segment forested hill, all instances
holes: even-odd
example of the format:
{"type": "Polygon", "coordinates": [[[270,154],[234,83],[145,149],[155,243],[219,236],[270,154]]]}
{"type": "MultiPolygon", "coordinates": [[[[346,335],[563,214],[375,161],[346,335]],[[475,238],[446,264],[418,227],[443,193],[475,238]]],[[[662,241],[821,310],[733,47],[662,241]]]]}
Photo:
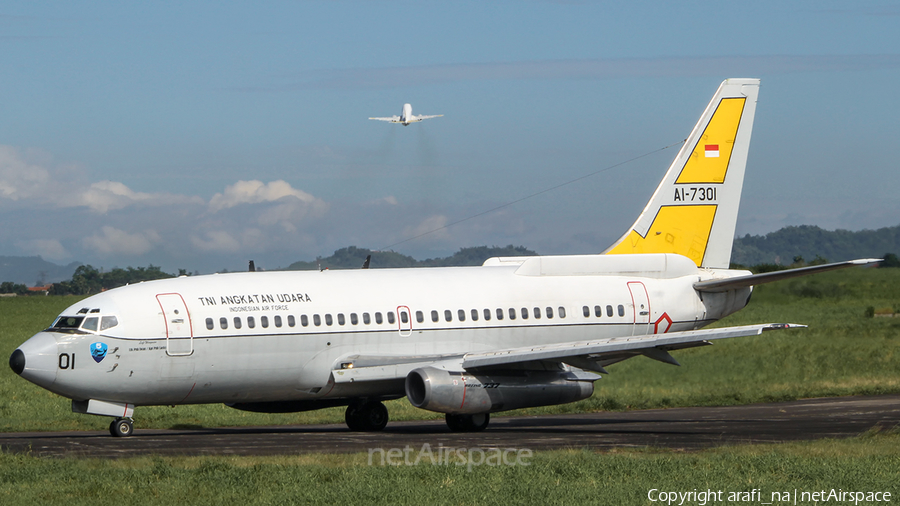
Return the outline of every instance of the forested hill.
{"type": "Polygon", "coordinates": [[[0,256],[0,281],[5,281],[32,286],[61,281],[71,277],[80,263],[75,262],[62,266],[43,260],[40,256],[24,257],[0,256]]]}
{"type": "Polygon", "coordinates": [[[805,225],[786,227],[774,232],[759,236],[746,235],[735,239],[732,257],[732,262],[748,266],[763,264],[791,264],[796,256],[800,256],[807,260],[811,260],[818,256],[832,262],[862,258],[880,258],[886,253],[900,253],[900,225],[873,230],[852,231],[844,230],[827,231],[815,226],[805,225]]]}
{"type": "Polygon", "coordinates": [[[534,256],[538,254],[522,246],[509,245],[505,247],[486,246],[463,248],[453,255],[448,257],[429,259],[420,261],[406,255],[390,251],[374,251],[364,248],[359,248],[352,246],[335,251],[333,255],[311,262],[299,261],[288,266],[285,270],[308,270],[332,268],[334,269],[361,268],[367,256],[371,255],[370,268],[423,267],[448,266],[475,266],[480,265],[488,258],[500,256],[534,256]]]}

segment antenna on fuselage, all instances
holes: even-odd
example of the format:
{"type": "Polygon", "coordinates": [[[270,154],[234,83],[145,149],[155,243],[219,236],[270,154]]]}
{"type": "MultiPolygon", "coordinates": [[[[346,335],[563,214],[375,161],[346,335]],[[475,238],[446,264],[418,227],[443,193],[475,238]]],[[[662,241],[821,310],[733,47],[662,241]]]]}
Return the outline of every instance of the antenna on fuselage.
{"type": "Polygon", "coordinates": [[[361,268],[364,269],[368,269],[370,264],[371,256],[372,255],[367,255],[367,256],[361,268]]]}

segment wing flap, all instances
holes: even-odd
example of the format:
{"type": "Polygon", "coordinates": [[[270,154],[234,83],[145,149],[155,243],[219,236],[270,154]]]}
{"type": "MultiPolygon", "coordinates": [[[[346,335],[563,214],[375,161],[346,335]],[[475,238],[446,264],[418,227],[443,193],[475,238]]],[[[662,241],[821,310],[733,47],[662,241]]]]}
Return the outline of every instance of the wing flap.
{"type": "MultiPolygon", "coordinates": [[[[656,348],[663,350],[702,345],[711,340],[758,335],[764,331],[791,328],[801,328],[806,326],[794,324],[760,324],[746,326],[706,329],[671,333],[607,339],[594,341],[578,342],[519,348],[499,351],[466,354],[461,365],[466,369],[501,366],[525,361],[544,360],[553,360],[565,362],[569,359],[581,357],[596,363],[601,362],[605,356],[614,356],[629,352],[637,352],[642,354],[646,351],[656,348]]],[[[652,355],[663,356],[656,352],[648,351],[652,355]]]]}

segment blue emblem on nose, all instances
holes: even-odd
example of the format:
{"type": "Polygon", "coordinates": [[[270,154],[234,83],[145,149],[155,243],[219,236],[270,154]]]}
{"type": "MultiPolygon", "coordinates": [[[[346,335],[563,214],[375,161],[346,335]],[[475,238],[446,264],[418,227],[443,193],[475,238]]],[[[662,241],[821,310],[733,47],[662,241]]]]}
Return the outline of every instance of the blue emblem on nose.
{"type": "Polygon", "coordinates": [[[93,359],[98,363],[102,361],[105,358],[108,348],[106,344],[101,342],[91,343],[91,354],[93,359]]]}

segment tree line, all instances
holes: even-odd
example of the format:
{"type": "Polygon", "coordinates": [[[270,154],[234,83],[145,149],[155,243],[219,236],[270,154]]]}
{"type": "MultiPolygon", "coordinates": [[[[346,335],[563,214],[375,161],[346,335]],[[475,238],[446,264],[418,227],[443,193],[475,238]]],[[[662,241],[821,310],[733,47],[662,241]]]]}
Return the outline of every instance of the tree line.
{"type": "MultiPolygon", "coordinates": [[[[336,250],[333,255],[310,262],[296,262],[283,270],[344,269],[360,268],[367,257],[371,255],[370,268],[457,266],[470,266],[481,265],[488,257],[537,256],[537,253],[522,246],[509,245],[505,247],[485,246],[462,248],[450,257],[432,258],[421,261],[392,251],[382,252],[352,246],[336,250]]],[[[164,272],[160,267],[152,265],[145,267],[114,268],[108,271],[102,271],[90,265],[82,265],[78,267],[70,280],[54,283],[49,290],[49,295],[88,295],[129,284],[158,279],[164,279],[188,274],[185,269],[180,269],[177,275],[164,272]]],[[[819,255],[808,261],[801,255],[795,255],[790,263],[761,263],[749,266],[737,263],[730,264],[732,269],[747,269],[757,273],[828,263],[828,259],[819,255]]],[[[26,285],[5,281],[0,284],[0,293],[7,294],[25,295],[29,293],[26,285]]],[[[900,259],[895,253],[884,253],[880,268],[900,268],[900,259]]]]}

